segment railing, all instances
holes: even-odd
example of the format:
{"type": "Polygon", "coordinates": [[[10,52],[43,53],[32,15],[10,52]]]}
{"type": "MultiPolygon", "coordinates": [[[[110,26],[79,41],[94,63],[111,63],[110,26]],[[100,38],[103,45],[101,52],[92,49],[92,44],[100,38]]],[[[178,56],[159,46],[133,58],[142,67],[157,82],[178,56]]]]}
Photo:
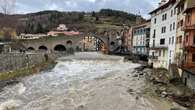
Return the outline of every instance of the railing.
{"type": "Polygon", "coordinates": [[[156,59],[157,61],[158,57],[159,56],[150,56],[147,58],[152,59],[156,59]]]}
{"type": "Polygon", "coordinates": [[[190,30],[195,29],[195,25],[190,25],[192,26],[185,25],[187,26],[182,27],[182,30],[190,30]]]}

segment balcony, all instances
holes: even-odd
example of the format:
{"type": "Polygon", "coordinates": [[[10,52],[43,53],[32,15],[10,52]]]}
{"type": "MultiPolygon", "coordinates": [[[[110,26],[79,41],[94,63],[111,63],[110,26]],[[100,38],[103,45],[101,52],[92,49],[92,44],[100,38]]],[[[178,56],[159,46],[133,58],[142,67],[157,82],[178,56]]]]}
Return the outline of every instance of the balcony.
{"type": "Polygon", "coordinates": [[[158,60],[158,56],[151,56],[153,55],[149,56],[149,59],[158,60]]]}
{"type": "Polygon", "coordinates": [[[195,63],[189,62],[182,62],[180,66],[182,68],[195,68],[195,63]]]}
{"type": "Polygon", "coordinates": [[[161,46],[160,45],[156,46],[150,47],[150,49],[155,50],[156,50],[168,49],[168,46],[161,46]]]}
{"type": "Polygon", "coordinates": [[[195,24],[190,26],[187,25],[183,27],[182,26],[182,30],[195,30],[195,24]]]}

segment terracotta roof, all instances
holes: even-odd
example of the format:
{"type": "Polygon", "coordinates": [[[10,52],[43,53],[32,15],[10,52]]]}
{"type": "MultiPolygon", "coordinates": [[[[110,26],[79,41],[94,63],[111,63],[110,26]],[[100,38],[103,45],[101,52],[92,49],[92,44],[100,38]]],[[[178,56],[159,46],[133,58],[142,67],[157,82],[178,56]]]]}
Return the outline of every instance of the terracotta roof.
{"type": "MultiPolygon", "coordinates": [[[[149,13],[150,14],[154,13],[162,9],[164,9],[168,7],[169,7],[170,4],[172,4],[176,3],[176,0],[169,0],[168,2],[161,6],[157,8],[149,13]]],[[[193,1],[194,0],[192,0],[192,1],[193,1]]]]}
{"type": "Polygon", "coordinates": [[[143,23],[132,26],[133,30],[134,29],[142,27],[150,27],[150,23],[152,23],[150,21],[152,20],[149,20],[143,23]]]}

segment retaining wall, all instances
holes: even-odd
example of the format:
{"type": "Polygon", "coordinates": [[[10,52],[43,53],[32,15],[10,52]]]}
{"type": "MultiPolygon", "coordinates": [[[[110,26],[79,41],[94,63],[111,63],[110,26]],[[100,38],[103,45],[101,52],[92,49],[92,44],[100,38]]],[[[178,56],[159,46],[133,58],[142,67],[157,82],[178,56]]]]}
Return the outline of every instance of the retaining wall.
{"type": "Polygon", "coordinates": [[[65,56],[67,55],[66,53],[54,54],[55,53],[51,54],[47,54],[47,57],[49,58],[46,58],[46,54],[42,53],[33,53],[29,54],[21,53],[9,53],[5,54],[0,54],[0,73],[3,72],[11,71],[16,70],[30,66],[31,66],[43,63],[44,62],[48,59],[49,59],[55,60],[56,58],[61,56],[65,56]]]}

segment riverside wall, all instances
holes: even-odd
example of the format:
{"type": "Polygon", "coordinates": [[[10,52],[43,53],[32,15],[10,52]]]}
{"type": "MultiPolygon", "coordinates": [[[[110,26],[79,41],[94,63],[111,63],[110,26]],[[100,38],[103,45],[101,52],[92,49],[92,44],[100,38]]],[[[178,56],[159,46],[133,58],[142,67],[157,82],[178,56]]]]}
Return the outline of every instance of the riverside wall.
{"type": "Polygon", "coordinates": [[[56,53],[49,54],[41,53],[7,53],[5,54],[0,54],[0,73],[12,71],[17,70],[23,68],[25,68],[30,67],[35,65],[40,64],[47,61],[48,60],[54,60],[59,57],[69,55],[65,53],[56,54],[56,53]]]}

